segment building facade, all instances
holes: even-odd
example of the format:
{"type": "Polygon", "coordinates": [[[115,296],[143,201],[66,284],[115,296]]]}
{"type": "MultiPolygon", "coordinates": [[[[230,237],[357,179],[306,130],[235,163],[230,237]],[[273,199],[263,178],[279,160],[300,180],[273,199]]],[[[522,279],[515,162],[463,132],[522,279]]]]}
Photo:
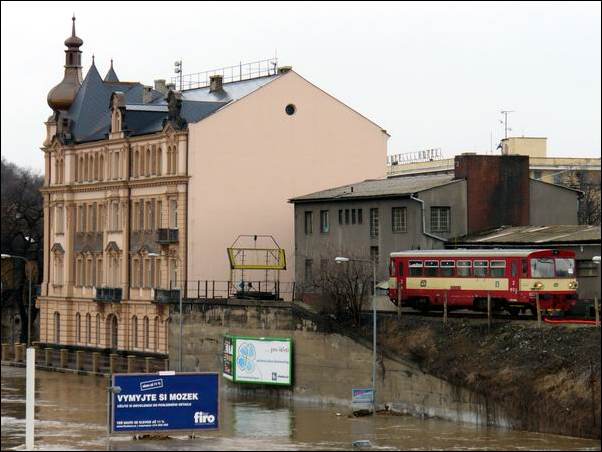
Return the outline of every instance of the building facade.
{"type": "Polygon", "coordinates": [[[455,175],[440,174],[370,180],[305,195],[290,200],[295,206],[295,238],[296,282],[310,290],[324,268],[338,256],[377,260],[377,277],[380,282],[388,276],[388,257],[391,252],[412,249],[433,249],[444,248],[466,235],[506,225],[544,225],[553,224],[576,225],[580,192],[528,178],[528,158],[521,156],[495,156],[464,155],[455,157],[455,175]]]}
{"type": "MultiPolygon", "coordinates": [[[[268,73],[226,82],[222,74],[215,74],[206,85],[180,91],[158,79],[153,88],[137,82],[120,82],[113,65],[102,79],[94,63],[82,78],[81,53],[82,40],[75,35],[75,18],[71,36],[64,42],[67,47],[64,79],[48,93],[48,103],[54,112],[46,123],[46,137],[42,149],[45,157],[44,216],[44,278],[37,304],[40,309],[40,339],[41,343],[163,354],[169,350],[167,333],[170,319],[163,295],[170,299],[173,289],[200,286],[200,281],[226,281],[230,275],[226,249],[241,234],[273,234],[289,256],[293,255],[293,207],[285,201],[296,195],[369,176],[382,178],[388,135],[386,131],[287,68],[276,68],[268,73]]],[[[281,278],[293,281],[294,259],[281,278]]]]}

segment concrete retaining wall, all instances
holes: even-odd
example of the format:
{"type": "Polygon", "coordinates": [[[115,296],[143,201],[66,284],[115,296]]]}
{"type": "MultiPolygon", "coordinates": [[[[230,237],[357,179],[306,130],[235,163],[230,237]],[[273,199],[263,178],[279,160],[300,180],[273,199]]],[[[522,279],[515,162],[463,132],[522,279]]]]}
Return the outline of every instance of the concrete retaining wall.
{"type": "MultiPolygon", "coordinates": [[[[242,393],[259,393],[271,397],[310,401],[325,404],[350,405],[351,388],[371,387],[372,352],[371,344],[333,331],[333,327],[298,304],[233,300],[219,302],[185,303],[183,318],[183,371],[207,371],[222,372],[223,335],[230,334],[257,337],[289,337],[293,339],[293,387],[285,389],[266,386],[237,385],[223,379],[223,385],[227,390],[242,393]]],[[[389,356],[378,355],[377,372],[377,399],[380,404],[388,403],[395,409],[414,415],[436,417],[457,421],[503,426],[512,425],[495,406],[467,391],[425,373],[412,363],[389,356]]],[[[173,369],[178,369],[179,351],[179,315],[177,305],[171,311],[170,346],[170,362],[173,369]]]]}

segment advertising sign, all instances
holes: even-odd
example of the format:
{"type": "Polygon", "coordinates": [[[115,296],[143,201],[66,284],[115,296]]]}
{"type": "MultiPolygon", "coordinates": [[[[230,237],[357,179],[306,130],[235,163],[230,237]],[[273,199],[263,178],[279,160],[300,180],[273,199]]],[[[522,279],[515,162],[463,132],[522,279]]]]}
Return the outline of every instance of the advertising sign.
{"type": "Polygon", "coordinates": [[[115,374],[112,378],[112,386],[119,388],[111,397],[111,410],[110,433],[140,433],[174,431],[188,431],[217,429],[219,425],[219,377],[217,373],[196,373],[168,374],[161,373],[157,374],[115,374]]]}
{"type": "Polygon", "coordinates": [[[371,388],[364,388],[360,389],[352,389],[352,408],[354,411],[358,410],[367,409],[372,409],[374,397],[374,390],[371,388]]]}
{"type": "Polygon", "coordinates": [[[234,382],[241,383],[250,383],[276,385],[292,385],[292,339],[272,338],[257,338],[233,336],[224,336],[224,377],[234,382]]]}

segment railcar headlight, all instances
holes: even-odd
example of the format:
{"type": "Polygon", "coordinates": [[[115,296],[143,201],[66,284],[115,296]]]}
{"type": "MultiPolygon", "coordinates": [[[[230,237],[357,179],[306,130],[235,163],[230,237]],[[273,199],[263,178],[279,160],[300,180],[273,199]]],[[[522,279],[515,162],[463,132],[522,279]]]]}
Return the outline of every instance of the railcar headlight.
{"type": "Polygon", "coordinates": [[[543,288],[543,283],[539,281],[538,281],[533,284],[533,289],[539,289],[543,288]]]}
{"type": "Polygon", "coordinates": [[[576,281],[573,281],[569,282],[569,288],[572,289],[577,289],[578,287],[578,282],[576,281]]]}

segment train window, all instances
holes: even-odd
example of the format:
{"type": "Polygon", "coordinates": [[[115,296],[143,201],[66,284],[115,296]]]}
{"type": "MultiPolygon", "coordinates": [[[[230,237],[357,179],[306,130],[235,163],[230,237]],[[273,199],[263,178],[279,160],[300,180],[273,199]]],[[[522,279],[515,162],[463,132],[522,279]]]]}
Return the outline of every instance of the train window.
{"type": "Polygon", "coordinates": [[[470,277],[471,275],[471,269],[472,265],[471,261],[457,261],[457,275],[463,277],[470,277]]]}
{"type": "Polygon", "coordinates": [[[549,258],[536,258],[531,260],[531,278],[552,278],[555,276],[554,265],[554,260],[549,258]]]}
{"type": "Polygon", "coordinates": [[[446,277],[450,277],[453,276],[454,271],[455,263],[454,261],[441,261],[440,268],[440,276],[446,277]]]}
{"type": "Polygon", "coordinates": [[[516,277],[518,272],[517,263],[516,261],[513,261],[511,265],[511,273],[512,277],[516,277]]]}
{"type": "Polygon", "coordinates": [[[434,277],[438,276],[438,269],[439,265],[438,261],[425,261],[425,269],[424,276],[430,277],[434,277]]]}
{"type": "Polygon", "coordinates": [[[491,276],[494,277],[504,277],[505,275],[506,262],[504,261],[491,261],[490,265],[491,271],[491,276]]]}
{"type": "Polygon", "coordinates": [[[395,263],[393,259],[391,259],[389,263],[389,274],[391,277],[395,277],[396,276],[395,269],[395,263]]]}
{"type": "Polygon", "coordinates": [[[474,261],[474,276],[479,277],[487,277],[488,275],[488,261],[474,261]]]}
{"type": "Polygon", "coordinates": [[[528,263],[526,259],[523,259],[522,262],[522,276],[527,276],[528,268],[528,263]]]}
{"type": "Polygon", "coordinates": [[[399,262],[397,269],[397,274],[399,277],[403,276],[403,266],[402,262],[399,262]]]}
{"type": "Polygon", "coordinates": [[[556,263],[556,277],[573,277],[575,273],[575,263],[574,259],[566,259],[559,258],[555,259],[556,263]]]}
{"type": "Polygon", "coordinates": [[[409,264],[410,276],[422,276],[423,270],[423,262],[421,261],[409,261],[409,264]]]}

